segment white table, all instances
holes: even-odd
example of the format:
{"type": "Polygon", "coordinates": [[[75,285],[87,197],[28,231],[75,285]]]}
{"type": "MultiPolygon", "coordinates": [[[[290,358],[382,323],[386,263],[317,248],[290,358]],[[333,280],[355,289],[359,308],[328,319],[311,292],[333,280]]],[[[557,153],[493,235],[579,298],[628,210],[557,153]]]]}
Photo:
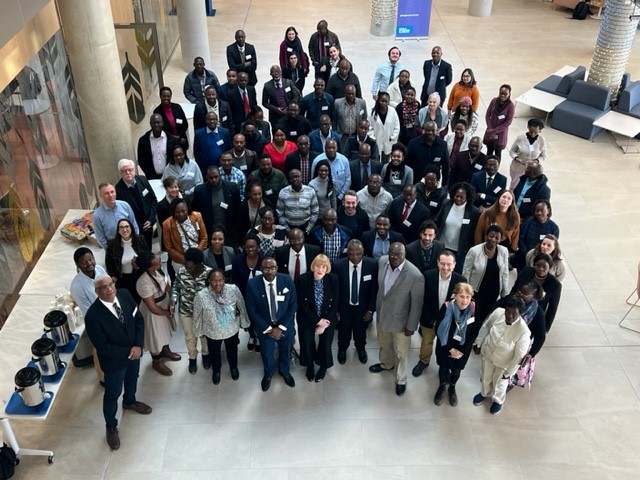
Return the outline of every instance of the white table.
{"type": "Polygon", "coordinates": [[[616,133],[621,135],[627,137],[626,145],[619,142],[615,135],[613,136],[616,143],[622,150],[625,154],[628,153],[630,148],[636,149],[634,153],[640,153],[637,147],[631,145],[631,139],[639,134],[640,134],[640,119],[614,111],[610,111],[592,123],[595,126],[600,127],[612,133],[616,133]]]}
{"type": "Polygon", "coordinates": [[[543,111],[546,113],[545,120],[545,125],[547,121],[549,114],[561,103],[566,100],[566,98],[558,95],[553,94],[532,88],[515,99],[515,103],[522,103],[529,106],[543,111]]]}
{"type": "Polygon", "coordinates": [[[577,67],[566,65],[561,68],[552,74],[558,76],[563,77],[563,76],[573,72],[576,68],[577,67]]]}

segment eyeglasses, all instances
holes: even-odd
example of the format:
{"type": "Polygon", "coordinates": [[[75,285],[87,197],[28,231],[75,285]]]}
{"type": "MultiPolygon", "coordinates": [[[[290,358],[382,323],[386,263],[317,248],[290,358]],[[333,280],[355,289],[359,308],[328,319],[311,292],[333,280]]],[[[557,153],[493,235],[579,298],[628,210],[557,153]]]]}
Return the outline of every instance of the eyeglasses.
{"type": "Polygon", "coordinates": [[[135,171],[135,169],[133,168],[124,168],[120,170],[120,172],[125,173],[130,173],[135,171]]]}
{"type": "Polygon", "coordinates": [[[132,228],[128,225],[123,225],[118,227],[118,230],[129,230],[132,228]]]}

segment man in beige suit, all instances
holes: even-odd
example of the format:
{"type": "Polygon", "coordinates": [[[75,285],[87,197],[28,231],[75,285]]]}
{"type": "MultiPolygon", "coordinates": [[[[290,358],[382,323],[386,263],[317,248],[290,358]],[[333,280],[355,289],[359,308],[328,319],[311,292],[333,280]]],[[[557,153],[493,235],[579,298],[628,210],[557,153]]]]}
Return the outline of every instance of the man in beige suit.
{"type": "Polygon", "coordinates": [[[422,310],[424,289],[424,276],[413,264],[405,261],[405,247],[402,243],[396,242],[391,244],[388,254],[379,259],[378,280],[379,286],[376,303],[378,340],[380,347],[380,362],[371,366],[368,370],[373,373],[377,373],[397,367],[396,374],[396,395],[401,396],[406,392],[406,364],[412,335],[418,326],[422,310]]]}

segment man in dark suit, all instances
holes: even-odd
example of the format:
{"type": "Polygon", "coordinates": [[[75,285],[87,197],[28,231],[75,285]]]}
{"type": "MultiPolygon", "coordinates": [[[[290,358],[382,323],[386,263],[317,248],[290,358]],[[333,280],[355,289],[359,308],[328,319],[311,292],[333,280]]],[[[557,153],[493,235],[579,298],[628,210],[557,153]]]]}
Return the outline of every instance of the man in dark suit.
{"type": "Polygon", "coordinates": [[[346,363],[346,352],[350,344],[352,337],[357,351],[359,361],[363,364],[367,364],[368,358],[366,350],[366,330],[373,317],[377,292],[377,279],[378,263],[373,259],[364,257],[364,249],[362,244],[359,240],[355,239],[348,242],[347,253],[348,258],[339,259],[333,266],[333,273],[337,275],[341,291],[338,302],[338,310],[340,318],[338,326],[338,350],[337,359],[340,364],[346,363]]]}
{"type": "Polygon", "coordinates": [[[212,111],[207,113],[205,117],[206,127],[196,130],[194,138],[194,157],[204,177],[209,166],[213,165],[218,166],[221,154],[232,148],[231,134],[227,129],[218,125],[218,117],[216,113],[212,111]]]}
{"type": "Polygon", "coordinates": [[[256,74],[257,64],[257,58],[254,46],[245,42],[246,36],[244,31],[238,30],[235,34],[235,43],[227,46],[226,53],[227,61],[229,69],[235,70],[239,74],[245,72],[248,76],[249,85],[254,86],[258,83],[256,74]]]}
{"type": "Polygon", "coordinates": [[[498,172],[500,164],[500,160],[497,156],[493,155],[487,157],[484,169],[473,174],[471,180],[471,185],[474,187],[476,194],[474,205],[478,207],[491,207],[495,202],[499,193],[507,188],[507,178],[498,172]]]}
{"type": "Polygon", "coordinates": [[[432,57],[432,61],[424,61],[423,70],[425,80],[420,99],[422,105],[427,105],[428,97],[431,93],[437,92],[440,95],[441,105],[445,105],[446,93],[446,87],[451,83],[453,78],[452,73],[452,68],[450,64],[441,59],[442,55],[442,50],[440,46],[434,46],[431,53],[432,57]]]}
{"type": "MultiPolygon", "coordinates": [[[[380,157],[376,141],[370,136],[368,134],[370,124],[368,120],[364,119],[358,122],[357,131],[356,135],[350,137],[347,142],[347,148],[345,154],[350,160],[360,160],[360,146],[365,143],[370,146],[369,157],[374,159],[380,157]]],[[[366,182],[362,182],[362,188],[366,186],[366,182]]],[[[370,176],[372,171],[368,171],[370,176]]]]}
{"type": "Polygon", "coordinates": [[[203,99],[204,95],[203,86],[212,86],[217,89],[220,87],[219,80],[213,71],[205,69],[205,60],[201,57],[196,57],[193,64],[194,70],[186,75],[183,87],[183,92],[186,99],[193,104],[194,104],[203,99]]]}
{"type": "Polygon", "coordinates": [[[483,169],[486,162],[486,155],[481,151],[482,141],[480,137],[474,136],[468,141],[468,150],[460,151],[455,157],[450,159],[451,163],[449,182],[450,186],[459,182],[471,182],[473,174],[483,169]]]}
{"type": "MultiPolygon", "coordinates": [[[[269,110],[269,122],[275,126],[281,119],[285,117],[287,106],[292,102],[298,103],[300,98],[300,94],[293,81],[283,78],[280,66],[274,64],[269,71],[272,79],[264,84],[262,95],[262,106],[269,110]]],[[[296,117],[298,113],[296,110],[296,117]]]]}
{"type": "Polygon", "coordinates": [[[445,248],[444,243],[438,240],[435,240],[437,232],[437,225],[431,220],[426,220],[420,226],[420,238],[407,245],[407,249],[406,258],[419,269],[423,273],[429,270],[437,267],[437,260],[440,254],[445,248]]]}
{"type": "Polygon", "coordinates": [[[442,250],[437,259],[437,269],[432,269],[424,272],[425,283],[424,288],[424,299],[422,313],[420,319],[420,325],[422,337],[419,357],[419,361],[412,370],[412,375],[417,378],[429,365],[436,332],[434,326],[439,317],[442,305],[451,298],[456,284],[467,281],[465,277],[454,271],[456,263],[454,254],[448,250],[442,250]]]}
{"type": "Polygon", "coordinates": [[[276,248],[275,253],[275,258],[278,265],[278,272],[289,275],[296,283],[300,275],[310,271],[311,263],[316,256],[321,253],[320,247],[304,243],[305,237],[304,232],[298,228],[292,228],[288,234],[289,245],[276,248]]]}
{"type": "Polygon", "coordinates": [[[295,381],[290,372],[290,353],[295,332],[294,320],[297,308],[296,292],[293,281],[288,275],[277,273],[278,266],[273,258],[266,257],[262,262],[261,267],[263,274],[250,279],[247,286],[246,300],[248,313],[255,323],[255,331],[260,336],[261,352],[264,368],[264,375],[260,385],[265,393],[270,387],[272,378],[276,370],[275,349],[276,343],[278,347],[278,371],[289,387],[295,387],[295,381]]]}
{"type": "Polygon", "coordinates": [[[408,185],[403,188],[402,196],[393,200],[388,209],[391,230],[396,232],[401,233],[407,243],[411,243],[419,238],[420,226],[422,223],[430,218],[430,213],[427,207],[417,201],[416,185],[408,185]]]}
{"type": "Polygon", "coordinates": [[[312,131],[312,126],[308,119],[299,114],[299,105],[294,101],[290,101],[287,107],[285,116],[280,119],[276,125],[272,124],[272,130],[280,129],[284,132],[287,140],[295,143],[300,135],[309,135],[312,131]]]}
{"type": "Polygon", "coordinates": [[[389,217],[385,214],[381,214],[376,218],[374,230],[363,232],[361,240],[364,247],[364,252],[365,256],[378,260],[382,256],[387,254],[391,244],[395,242],[404,243],[404,239],[401,234],[390,230],[390,224],[389,217]]]}
{"type": "Polygon", "coordinates": [[[85,316],[86,331],[97,352],[100,365],[105,374],[104,383],[103,415],[105,419],[107,443],[112,450],[116,450],[121,446],[117,427],[118,423],[116,417],[118,400],[124,388],[123,409],[132,410],[141,414],[149,414],[153,411],[150,406],[136,400],[137,381],[144,339],[144,320],[129,292],[124,289],[117,290],[111,277],[105,274],[97,277],[95,281],[95,290],[98,297],[89,308],[85,316]]]}
{"type": "Polygon", "coordinates": [[[194,129],[197,130],[206,126],[205,116],[210,111],[216,112],[219,120],[219,124],[231,132],[234,128],[233,118],[230,106],[226,101],[219,99],[216,88],[212,86],[208,86],[205,90],[204,99],[197,102],[194,109],[193,120],[194,129]]]}
{"type": "Polygon", "coordinates": [[[257,105],[257,96],[255,88],[248,84],[248,76],[246,72],[242,72],[237,74],[237,86],[230,89],[227,100],[230,106],[234,125],[234,133],[240,133],[243,122],[249,118],[251,112],[257,105]]]}
{"type": "Polygon", "coordinates": [[[356,192],[367,186],[369,177],[373,174],[380,174],[382,169],[382,164],[380,161],[371,159],[371,146],[365,142],[358,145],[358,159],[354,160],[350,160],[349,164],[351,173],[351,184],[350,188],[356,192]]]}
{"type": "Polygon", "coordinates": [[[160,114],[152,114],[150,118],[150,127],[152,128],[139,138],[137,148],[137,155],[138,163],[148,180],[161,178],[167,163],[167,154],[171,155],[173,143],[170,136],[163,131],[164,122],[160,114]],[[154,149],[151,145],[153,141],[154,149]]]}
{"type": "Polygon", "coordinates": [[[320,153],[310,150],[310,138],[306,135],[300,135],[296,142],[298,150],[287,155],[285,162],[285,175],[288,179],[289,172],[294,169],[300,171],[302,175],[302,181],[303,185],[307,185],[312,178],[311,168],[313,161],[320,153]]]}
{"type": "Polygon", "coordinates": [[[219,167],[210,165],[206,173],[206,183],[196,186],[193,197],[192,209],[201,213],[210,239],[213,227],[219,223],[226,229],[225,242],[228,246],[235,247],[240,239],[240,234],[237,228],[241,203],[239,191],[236,185],[221,179],[219,167]]]}
{"type": "Polygon", "coordinates": [[[132,160],[122,159],[118,163],[118,168],[121,178],[116,184],[115,188],[117,199],[127,202],[133,211],[136,222],[139,227],[140,233],[143,235],[148,246],[151,247],[153,238],[153,228],[156,222],[157,199],[153,189],[146,178],[135,174],[135,165],[132,160]]]}

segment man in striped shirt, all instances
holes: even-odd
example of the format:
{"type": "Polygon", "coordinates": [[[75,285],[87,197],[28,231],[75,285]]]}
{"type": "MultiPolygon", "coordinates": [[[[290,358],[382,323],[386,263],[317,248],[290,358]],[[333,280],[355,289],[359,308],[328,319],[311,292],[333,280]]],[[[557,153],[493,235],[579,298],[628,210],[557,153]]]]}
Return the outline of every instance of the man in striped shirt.
{"type": "Polygon", "coordinates": [[[306,186],[302,184],[302,175],[300,170],[294,169],[289,172],[289,181],[290,185],[281,190],[278,197],[276,209],[280,224],[289,230],[295,227],[299,228],[308,234],[314,226],[318,218],[319,212],[319,206],[315,191],[312,187],[306,186]]]}

